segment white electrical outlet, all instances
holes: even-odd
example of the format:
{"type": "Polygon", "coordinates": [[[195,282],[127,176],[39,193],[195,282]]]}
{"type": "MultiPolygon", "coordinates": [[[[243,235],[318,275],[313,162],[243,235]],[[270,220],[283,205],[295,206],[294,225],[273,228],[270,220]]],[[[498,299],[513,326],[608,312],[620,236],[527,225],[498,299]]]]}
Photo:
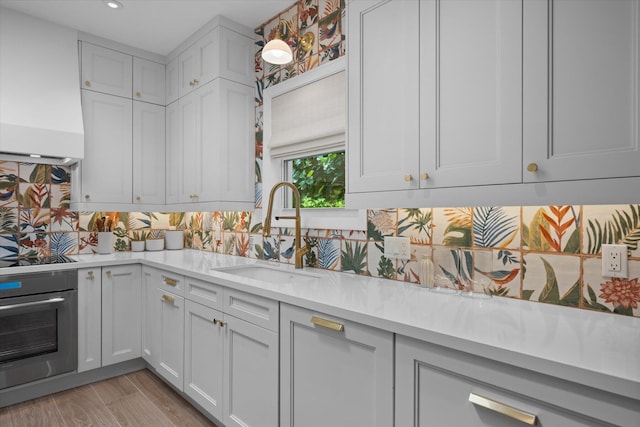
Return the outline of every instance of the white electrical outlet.
{"type": "Polygon", "coordinates": [[[602,244],[602,276],[607,277],[628,278],[627,245],[622,245],[602,244]]]}
{"type": "Polygon", "coordinates": [[[410,239],[405,237],[392,237],[384,236],[384,256],[388,258],[410,259],[410,239]]]}

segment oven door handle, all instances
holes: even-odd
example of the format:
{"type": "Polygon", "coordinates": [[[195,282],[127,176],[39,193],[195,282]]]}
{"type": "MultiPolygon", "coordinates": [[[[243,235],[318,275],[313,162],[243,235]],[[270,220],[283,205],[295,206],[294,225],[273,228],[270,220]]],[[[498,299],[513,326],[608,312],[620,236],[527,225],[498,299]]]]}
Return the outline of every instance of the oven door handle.
{"type": "Polygon", "coordinates": [[[26,307],[40,305],[63,302],[65,299],[61,297],[56,297],[46,300],[36,301],[10,305],[0,306],[0,310],[7,310],[26,307]]]}

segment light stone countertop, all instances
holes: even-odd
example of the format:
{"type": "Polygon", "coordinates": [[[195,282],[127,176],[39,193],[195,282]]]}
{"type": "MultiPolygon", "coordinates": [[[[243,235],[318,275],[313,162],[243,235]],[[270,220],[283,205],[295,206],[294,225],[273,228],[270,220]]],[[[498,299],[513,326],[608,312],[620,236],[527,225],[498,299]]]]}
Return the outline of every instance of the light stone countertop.
{"type": "Polygon", "coordinates": [[[354,321],[392,332],[423,340],[607,391],[640,400],[640,318],[629,317],[506,298],[474,299],[456,295],[439,294],[413,284],[317,269],[303,269],[321,278],[300,283],[271,283],[233,275],[215,269],[252,264],[266,265],[279,270],[294,271],[294,266],[193,250],[151,252],[125,252],[108,255],[82,255],[73,257],[77,263],[5,268],[0,269],[0,282],[3,275],[42,271],[96,267],[138,263],[162,269],[321,312],[334,317],[354,321]]]}

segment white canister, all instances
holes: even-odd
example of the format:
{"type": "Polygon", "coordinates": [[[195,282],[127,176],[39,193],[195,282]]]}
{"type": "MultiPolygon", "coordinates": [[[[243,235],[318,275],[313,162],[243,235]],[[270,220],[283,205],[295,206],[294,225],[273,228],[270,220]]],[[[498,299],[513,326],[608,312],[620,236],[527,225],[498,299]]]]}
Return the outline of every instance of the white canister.
{"type": "Polygon", "coordinates": [[[111,254],[113,251],[113,239],[114,235],[110,232],[98,232],[98,236],[97,253],[100,254],[111,254]]]}
{"type": "Polygon", "coordinates": [[[165,232],[165,245],[167,250],[176,250],[183,249],[184,245],[184,234],[183,230],[169,230],[165,232]]]}
{"type": "Polygon", "coordinates": [[[144,251],[145,247],[145,241],[131,241],[131,250],[135,252],[137,252],[144,251]]]}

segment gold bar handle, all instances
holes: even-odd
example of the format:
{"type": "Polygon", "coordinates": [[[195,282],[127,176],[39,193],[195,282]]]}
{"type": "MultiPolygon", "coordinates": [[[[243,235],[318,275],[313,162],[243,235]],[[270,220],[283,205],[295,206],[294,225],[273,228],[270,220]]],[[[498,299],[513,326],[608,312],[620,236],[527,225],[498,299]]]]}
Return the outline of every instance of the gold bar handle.
{"type": "Polygon", "coordinates": [[[340,323],[332,321],[315,316],[311,317],[311,322],[315,325],[324,327],[335,331],[342,332],[344,331],[344,325],[340,323]]]}
{"type": "Polygon", "coordinates": [[[173,304],[174,302],[174,298],[168,295],[164,294],[162,295],[162,299],[168,302],[169,303],[173,304]]]}
{"type": "Polygon", "coordinates": [[[537,416],[486,397],[474,393],[470,393],[468,400],[473,404],[490,410],[514,419],[529,425],[536,425],[537,421],[537,416]]]}
{"type": "Polygon", "coordinates": [[[177,281],[178,280],[163,276],[163,280],[165,284],[172,286],[176,286],[177,285],[177,281]]]}

